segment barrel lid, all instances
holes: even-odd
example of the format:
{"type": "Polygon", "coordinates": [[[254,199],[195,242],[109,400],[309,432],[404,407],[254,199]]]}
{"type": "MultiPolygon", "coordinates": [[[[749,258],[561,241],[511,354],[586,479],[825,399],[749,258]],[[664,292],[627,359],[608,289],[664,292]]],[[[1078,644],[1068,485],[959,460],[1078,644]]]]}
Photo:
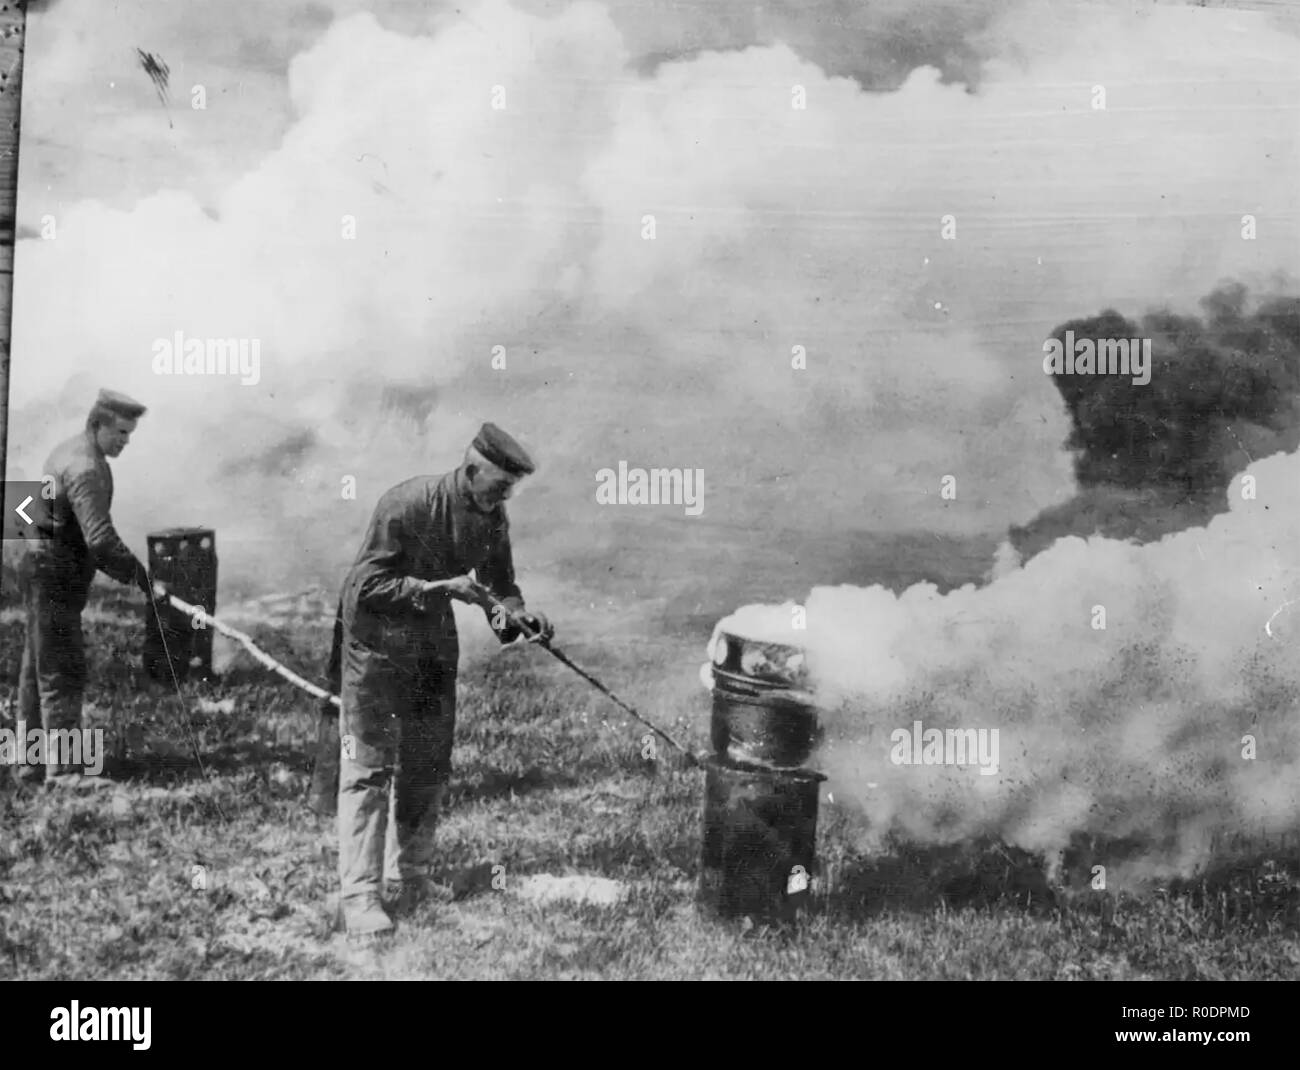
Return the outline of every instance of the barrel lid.
{"type": "Polygon", "coordinates": [[[783,637],[779,640],[754,638],[733,632],[719,625],[709,648],[713,663],[719,669],[741,674],[752,680],[789,686],[800,686],[807,682],[806,654],[802,646],[783,637]]]}
{"type": "MultiPolygon", "coordinates": [[[[706,684],[715,696],[744,704],[768,706],[799,706],[816,707],[817,699],[815,693],[809,690],[728,672],[706,663],[704,668],[711,670],[711,675],[706,684]]],[[[705,678],[702,670],[701,679],[705,678]]]]}
{"type": "Polygon", "coordinates": [[[162,538],[215,536],[214,529],[195,527],[174,527],[148,533],[149,539],[162,538]]]}
{"type": "Polygon", "coordinates": [[[761,765],[756,763],[735,760],[729,757],[709,755],[706,765],[734,777],[748,778],[779,779],[809,783],[821,783],[829,780],[828,775],[816,770],[800,767],[791,768],[761,765]]]}

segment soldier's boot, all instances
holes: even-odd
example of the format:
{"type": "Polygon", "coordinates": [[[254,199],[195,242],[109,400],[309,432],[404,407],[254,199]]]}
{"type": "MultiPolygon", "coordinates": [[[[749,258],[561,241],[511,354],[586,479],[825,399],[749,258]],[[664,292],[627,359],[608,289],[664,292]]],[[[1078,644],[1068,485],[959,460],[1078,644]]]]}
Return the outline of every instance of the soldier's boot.
{"type": "Polygon", "coordinates": [[[61,745],[66,737],[62,734],[69,731],[80,734],[82,715],[82,692],[69,690],[55,695],[47,691],[42,696],[41,704],[47,751],[45,758],[45,787],[54,789],[90,787],[88,781],[100,779],[84,777],[84,763],[72,760],[74,755],[66,753],[53,753],[55,733],[61,745]]]}
{"type": "Polygon", "coordinates": [[[348,898],[340,901],[340,911],[344,928],[349,939],[358,942],[368,942],[380,939],[392,933],[395,928],[394,922],[385,909],[378,894],[348,898]]]}
{"type": "Polygon", "coordinates": [[[390,883],[388,887],[388,909],[394,918],[409,918],[424,904],[433,899],[431,880],[426,876],[407,878],[395,884],[390,883]]]}
{"type": "MultiPolygon", "coordinates": [[[[58,756],[64,760],[46,767],[45,788],[57,791],[92,791],[114,787],[114,783],[108,776],[101,775],[103,763],[90,760],[92,755],[85,753],[80,754],[81,761],[67,761],[76,755],[66,753],[58,756]]],[[[72,729],[80,732],[81,696],[67,698],[62,711],[62,719],[72,729]]]]}
{"type": "Polygon", "coordinates": [[[416,784],[402,783],[395,786],[390,813],[390,836],[388,878],[388,891],[395,916],[408,916],[434,897],[433,867],[435,860],[435,836],[445,790],[443,786],[417,782],[416,784]]]}
{"type": "Polygon", "coordinates": [[[391,771],[386,767],[365,765],[359,761],[349,761],[343,765],[337,820],[339,839],[340,913],[349,937],[364,940],[382,936],[394,928],[392,920],[384,910],[381,898],[391,781],[391,771]]]}
{"type": "Polygon", "coordinates": [[[421,850],[423,844],[417,842],[409,830],[402,830],[394,818],[390,823],[384,898],[385,904],[394,918],[410,917],[420,906],[431,898],[432,885],[427,850],[421,850]]]}
{"type": "Polygon", "coordinates": [[[405,857],[400,866],[399,875],[389,877],[386,881],[386,900],[390,911],[395,918],[409,917],[418,911],[421,906],[438,900],[438,890],[433,874],[433,862],[428,860],[432,852],[421,850],[419,857],[427,860],[418,862],[410,861],[412,847],[408,845],[405,857]]]}
{"type": "MultiPolygon", "coordinates": [[[[44,785],[47,769],[41,764],[27,764],[25,754],[14,754],[15,762],[8,773],[15,787],[23,794],[39,791],[44,785]]],[[[33,721],[24,719],[27,730],[40,726],[39,709],[33,721]]],[[[23,746],[20,741],[16,746],[23,746]]],[[[16,725],[12,730],[16,732],[16,725]]]]}

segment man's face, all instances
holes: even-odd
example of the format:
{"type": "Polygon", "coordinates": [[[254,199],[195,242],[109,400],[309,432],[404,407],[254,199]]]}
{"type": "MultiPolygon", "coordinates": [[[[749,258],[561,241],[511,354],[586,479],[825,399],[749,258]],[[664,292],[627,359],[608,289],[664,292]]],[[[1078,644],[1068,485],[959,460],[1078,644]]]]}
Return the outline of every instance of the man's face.
{"type": "Polygon", "coordinates": [[[489,511],[510,498],[520,477],[509,474],[490,464],[478,464],[469,481],[469,493],[475,504],[480,510],[489,511]]]}
{"type": "Polygon", "coordinates": [[[123,451],[137,425],[137,421],[117,416],[112,416],[100,423],[96,431],[96,443],[105,456],[116,457],[123,451]]]}

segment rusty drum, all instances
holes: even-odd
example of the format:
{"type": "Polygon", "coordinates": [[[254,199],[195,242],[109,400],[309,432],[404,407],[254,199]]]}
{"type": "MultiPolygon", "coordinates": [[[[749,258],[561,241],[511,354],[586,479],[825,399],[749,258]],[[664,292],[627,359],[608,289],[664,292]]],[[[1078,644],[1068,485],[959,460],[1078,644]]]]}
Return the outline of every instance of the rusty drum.
{"type": "Polygon", "coordinates": [[[741,764],[714,757],[707,762],[700,872],[699,903],[704,912],[726,918],[749,916],[753,921],[771,924],[789,923],[810,903],[812,881],[817,871],[816,838],[819,795],[825,775],[809,770],[781,770],[741,764]]]}
{"type": "Polygon", "coordinates": [[[716,756],[735,762],[779,768],[796,768],[808,761],[822,738],[817,708],[808,689],[802,651],[798,647],[782,643],[762,642],[722,632],[716,640],[708,680],[712,694],[711,739],[716,756]]]}

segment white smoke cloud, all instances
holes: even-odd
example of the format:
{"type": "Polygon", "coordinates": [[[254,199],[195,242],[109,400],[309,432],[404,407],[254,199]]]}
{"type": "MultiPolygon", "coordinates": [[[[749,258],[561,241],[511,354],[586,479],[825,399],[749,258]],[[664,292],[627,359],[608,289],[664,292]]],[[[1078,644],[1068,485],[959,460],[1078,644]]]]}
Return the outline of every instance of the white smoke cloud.
{"type": "Polygon", "coordinates": [[[1300,828],[1300,665],[1295,657],[1296,623],[1290,607],[1300,595],[1300,455],[1279,455],[1251,465],[1228,492],[1229,511],[1208,524],[1141,546],[1103,539],[1063,539],[1021,568],[1010,568],[986,586],[969,585],[941,596],[932,585],[918,584],[897,595],[883,588],[818,587],[806,599],[806,631],[794,631],[790,607],[748,607],[727,621],[732,628],[802,645],[820,700],[828,711],[828,742],[817,758],[837,802],[860,809],[870,843],[894,832],[924,842],[951,842],[991,835],[1032,851],[1059,852],[1078,834],[1142,842],[1141,861],[1099,857],[1112,882],[1162,871],[1186,872],[1202,862],[1216,837],[1277,837],[1300,828]],[[891,734],[918,721],[928,729],[998,729],[1000,757],[997,775],[981,775],[976,765],[896,765],[891,734]]]}
{"type": "MultiPolygon", "coordinates": [[[[224,574],[265,579],[308,563],[336,578],[376,495],[397,479],[450,462],[478,418],[492,418],[539,446],[555,504],[549,521],[566,540],[609,519],[594,503],[594,471],[618,460],[706,468],[709,491],[704,524],[722,519],[760,539],[756,517],[785,516],[812,540],[831,529],[990,531],[1027,518],[1071,492],[1064,412],[1041,370],[1040,339],[1061,317],[1112,299],[1128,305],[1203,290],[1221,272],[1278,260],[1296,221],[1273,216],[1256,244],[1239,240],[1241,204],[1268,216],[1294,178],[1294,157],[1260,160],[1258,147],[1291,135],[1280,100],[1297,43],[1244,16],[1106,13],[1063,36],[1041,15],[997,25],[1008,60],[991,63],[977,95],[918,68],[897,93],[865,93],[853,79],[829,76],[766,27],[773,44],[661,63],[651,77],[637,75],[625,33],[602,5],[580,2],[544,18],[488,2],[439,19],[436,34],[400,34],[365,14],[338,21],[290,65],[289,94],[297,118],[278,148],[224,192],[211,213],[191,194],[165,190],[125,211],[86,201],[58,214],[58,238],[17,243],[11,451],[15,465],[35,472],[52,442],[74,428],[98,384],[137,393],[152,411],[119,466],[117,518],[130,538],[151,527],[221,517],[224,574]],[[152,342],[175,333],[261,339],[260,384],[152,374],[152,342]],[[438,405],[424,426],[382,416],[377,399],[385,381],[437,388],[438,405]],[[1108,112],[1094,112],[1088,94],[1096,81],[1111,85],[1108,112]],[[1197,78],[1215,94],[1189,110],[1185,81],[1197,78]],[[359,505],[339,504],[339,479],[356,475],[359,505]],[[506,376],[489,365],[496,344],[511,354],[506,376]],[[958,240],[940,239],[943,215],[956,216],[958,240]],[[956,476],[957,500],[939,498],[942,477],[956,476]],[[793,347],[805,347],[807,370],[791,369],[793,347]],[[642,238],[644,215],[656,216],[655,240],[642,238]],[[807,108],[791,107],[793,86],[806,92],[807,108]]],[[[178,125],[203,121],[177,108],[178,125]]]]}

